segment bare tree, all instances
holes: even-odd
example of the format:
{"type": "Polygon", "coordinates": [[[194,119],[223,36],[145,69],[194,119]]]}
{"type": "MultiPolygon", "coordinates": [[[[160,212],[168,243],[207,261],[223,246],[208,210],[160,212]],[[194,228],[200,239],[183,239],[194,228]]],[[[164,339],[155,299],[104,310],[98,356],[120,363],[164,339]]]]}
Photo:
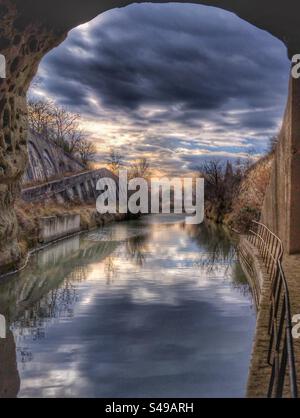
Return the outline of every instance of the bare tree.
{"type": "Polygon", "coordinates": [[[97,152],[95,144],[94,144],[87,139],[84,139],[79,142],[76,147],[76,151],[79,156],[82,163],[86,166],[88,166],[90,162],[95,161],[95,159],[97,152]]]}
{"type": "Polygon", "coordinates": [[[107,161],[108,166],[113,173],[117,173],[120,168],[124,165],[124,160],[120,152],[114,148],[110,148],[109,156],[108,156],[106,161],[107,161]]]}
{"type": "Polygon", "coordinates": [[[141,177],[146,179],[150,177],[151,173],[150,165],[149,160],[145,157],[143,157],[131,164],[130,171],[130,176],[131,178],[136,177],[141,177]]]}
{"type": "Polygon", "coordinates": [[[28,102],[28,114],[29,126],[32,131],[36,134],[43,135],[48,138],[52,130],[53,118],[53,113],[54,105],[52,101],[34,101],[32,100],[28,102]]]}
{"type": "Polygon", "coordinates": [[[79,156],[79,159],[86,165],[95,158],[96,151],[94,145],[88,141],[86,132],[80,128],[80,114],[70,112],[63,107],[55,105],[51,100],[44,100],[36,101],[32,100],[28,102],[29,123],[30,129],[37,134],[42,135],[46,138],[51,140],[59,146],[66,152],[76,157],[79,156]]]}
{"type": "Polygon", "coordinates": [[[67,141],[62,141],[60,146],[67,152],[75,156],[78,152],[79,150],[87,139],[87,134],[84,130],[77,128],[79,129],[75,129],[69,133],[67,141]]]}
{"type": "Polygon", "coordinates": [[[277,147],[278,141],[279,140],[278,136],[273,136],[269,138],[269,144],[268,149],[269,153],[274,153],[277,147]]]}
{"type": "Polygon", "coordinates": [[[58,106],[54,106],[52,116],[52,140],[63,148],[66,143],[68,145],[70,140],[76,138],[80,129],[79,130],[80,115],[72,113],[68,111],[63,107],[58,106]]]}
{"type": "Polygon", "coordinates": [[[199,170],[203,176],[205,180],[206,184],[206,193],[209,197],[219,199],[224,196],[224,172],[223,167],[220,161],[216,160],[205,161],[200,167],[199,170]]]}

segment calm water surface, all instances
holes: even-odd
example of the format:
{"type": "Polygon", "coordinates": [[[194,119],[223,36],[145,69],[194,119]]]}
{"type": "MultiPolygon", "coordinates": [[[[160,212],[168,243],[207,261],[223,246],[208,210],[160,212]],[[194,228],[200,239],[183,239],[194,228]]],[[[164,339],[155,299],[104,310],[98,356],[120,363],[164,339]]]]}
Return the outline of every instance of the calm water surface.
{"type": "Polygon", "coordinates": [[[0,283],[0,313],[6,317],[8,329],[7,338],[0,341],[0,396],[41,397],[210,397],[222,396],[244,397],[255,323],[255,312],[250,291],[235,254],[234,247],[224,230],[211,226],[186,226],[176,218],[160,216],[112,225],[95,232],[65,240],[38,253],[30,261],[30,266],[17,276],[0,283]]]}

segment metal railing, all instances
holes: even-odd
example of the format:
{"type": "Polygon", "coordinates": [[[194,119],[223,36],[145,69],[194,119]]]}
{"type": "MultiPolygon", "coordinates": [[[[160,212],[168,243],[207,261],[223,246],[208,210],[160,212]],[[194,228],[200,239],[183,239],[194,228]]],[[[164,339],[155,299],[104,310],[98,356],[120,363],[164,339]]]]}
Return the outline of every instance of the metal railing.
{"type": "Polygon", "coordinates": [[[283,397],[288,390],[291,397],[297,398],[297,386],[295,362],[293,343],[291,314],[288,288],[284,272],[282,267],[283,247],[281,240],[263,224],[253,220],[252,226],[250,230],[249,241],[258,249],[271,281],[270,310],[270,314],[268,331],[270,336],[270,341],[267,360],[271,367],[271,373],[268,391],[268,397],[283,397]],[[288,376],[288,381],[285,380],[288,376]]]}
{"type": "Polygon", "coordinates": [[[255,275],[255,270],[253,267],[253,260],[252,256],[250,259],[248,251],[245,251],[242,246],[238,246],[238,253],[240,262],[241,262],[251,278],[250,284],[255,307],[257,312],[259,307],[260,291],[260,286],[259,281],[256,274],[255,275]]]}

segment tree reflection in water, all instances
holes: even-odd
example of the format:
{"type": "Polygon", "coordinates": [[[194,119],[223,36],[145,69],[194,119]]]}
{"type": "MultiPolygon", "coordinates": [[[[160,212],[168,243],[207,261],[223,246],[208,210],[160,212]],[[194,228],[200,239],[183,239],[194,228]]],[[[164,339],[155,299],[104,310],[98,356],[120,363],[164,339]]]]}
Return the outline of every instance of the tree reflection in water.
{"type": "MultiPolygon", "coordinates": [[[[59,318],[73,318],[75,305],[78,300],[77,284],[87,279],[89,266],[93,263],[104,262],[104,269],[107,283],[110,284],[117,279],[118,270],[116,265],[117,249],[123,240],[117,241],[115,234],[108,228],[104,235],[101,231],[102,240],[88,239],[82,239],[75,237],[58,243],[39,253],[32,258],[28,268],[8,280],[1,282],[0,287],[0,313],[6,317],[8,325],[17,337],[18,348],[13,347],[12,355],[16,358],[16,351],[22,364],[32,361],[34,355],[23,343],[25,336],[35,341],[45,338],[48,323],[59,318]]],[[[142,266],[145,260],[145,254],[147,250],[147,234],[139,236],[135,235],[124,242],[127,255],[137,265],[142,266]]],[[[10,331],[10,339],[0,341],[2,346],[7,345],[14,337],[10,331]]],[[[0,348],[0,378],[4,365],[1,357],[2,352],[0,348]]]]}
{"type": "Polygon", "coordinates": [[[107,285],[112,285],[117,278],[118,274],[118,269],[116,265],[115,258],[114,256],[108,256],[105,260],[105,265],[104,269],[106,278],[106,281],[107,285]]]}
{"type": "Polygon", "coordinates": [[[95,242],[87,240],[82,240],[77,236],[56,244],[32,257],[30,264],[27,268],[15,276],[0,283],[0,313],[6,317],[7,325],[12,331],[8,331],[9,338],[0,340],[0,380],[4,379],[8,384],[2,389],[0,382],[0,397],[5,393],[14,393],[16,397],[19,376],[16,367],[16,353],[22,365],[33,360],[33,354],[24,343],[28,337],[34,341],[45,339],[47,325],[56,319],[73,317],[75,304],[78,300],[78,296],[76,283],[86,281],[88,269],[90,264],[104,260],[120,245],[116,242],[95,242]],[[8,375],[15,376],[13,384],[6,376],[8,375]],[[13,359],[5,360],[9,355],[13,359]],[[17,346],[15,348],[15,338],[17,346]]]}
{"type": "Polygon", "coordinates": [[[221,273],[224,277],[224,280],[228,280],[232,287],[239,290],[244,296],[252,298],[252,292],[251,287],[246,278],[241,268],[238,258],[236,247],[234,244],[234,238],[230,232],[223,226],[208,222],[206,222],[200,225],[189,225],[185,227],[189,235],[197,244],[201,251],[195,265],[203,272],[205,276],[213,279],[213,277],[221,273]]]}
{"type": "Polygon", "coordinates": [[[141,267],[145,264],[146,260],[146,255],[149,250],[148,245],[148,243],[150,239],[150,234],[142,234],[129,239],[126,243],[126,250],[127,254],[131,261],[135,263],[136,265],[141,267]]]}

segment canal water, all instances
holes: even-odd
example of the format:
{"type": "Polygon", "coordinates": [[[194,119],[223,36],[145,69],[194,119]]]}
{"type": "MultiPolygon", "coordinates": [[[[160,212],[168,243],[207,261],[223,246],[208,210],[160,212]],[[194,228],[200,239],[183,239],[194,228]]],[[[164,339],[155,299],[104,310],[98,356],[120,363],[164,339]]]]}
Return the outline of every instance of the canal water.
{"type": "Polygon", "coordinates": [[[19,274],[0,283],[0,314],[5,316],[7,323],[7,339],[0,339],[0,396],[43,397],[243,397],[245,393],[255,322],[255,311],[250,289],[240,267],[233,244],[225,230],[212,225],[190,226],[171,216],[153,216],[134,221],[115,224],[93,232],[62,241],[41,251],[31,258],[29,266],[19,274]]]}

